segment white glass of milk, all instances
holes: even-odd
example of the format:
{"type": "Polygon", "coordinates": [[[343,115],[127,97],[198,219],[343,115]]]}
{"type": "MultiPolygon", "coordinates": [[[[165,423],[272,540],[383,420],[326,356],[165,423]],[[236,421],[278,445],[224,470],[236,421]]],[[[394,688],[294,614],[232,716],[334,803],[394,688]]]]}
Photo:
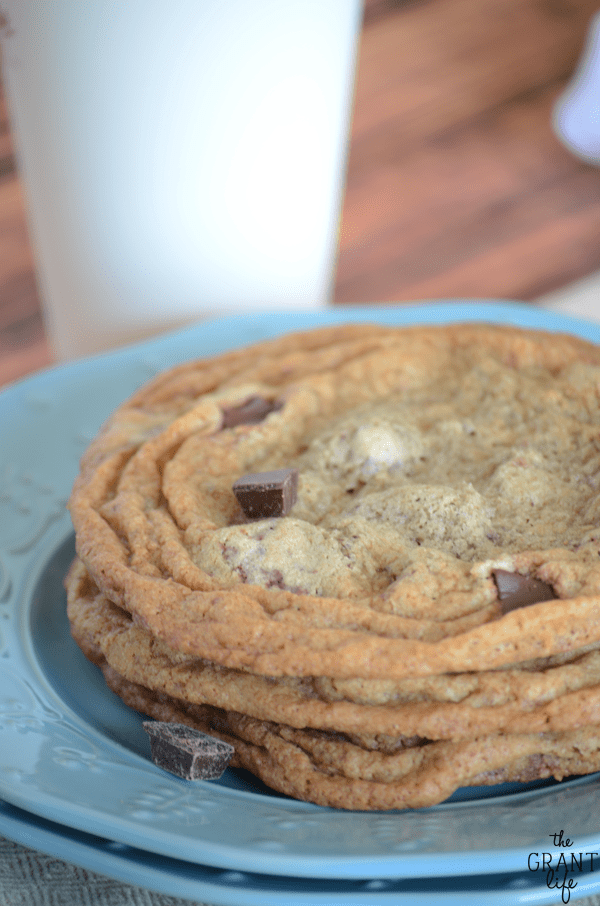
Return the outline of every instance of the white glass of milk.
{"type": "Polygon", "coordinates": [[[31,237],[48,331],[58,359],[76,358],[220,312],[320,308],[328,303],[335,258],[361,12],[361,0],[146,0],[51,0],[0,0],[3,74],[27,202],[31,237]]]}

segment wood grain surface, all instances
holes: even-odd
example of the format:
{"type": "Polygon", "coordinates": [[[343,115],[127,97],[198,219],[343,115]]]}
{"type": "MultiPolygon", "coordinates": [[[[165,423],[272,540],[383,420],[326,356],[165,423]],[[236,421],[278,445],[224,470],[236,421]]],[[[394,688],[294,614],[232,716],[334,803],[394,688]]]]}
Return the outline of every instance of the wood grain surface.
{"type": "MultiPolygon", "coordinates": [[[[598,7],[598,0],[366,0],[358,64],[333,300],[336,304],[362,304],[455,297],[530,300],[600,269],[600,169],[583,164],[562,147],[550,128],[553,105],[577,63],[590,19],[598,7]]],[[[52,357],[44,331],[32,252],[26,224],[24,191],[16,163],[6,104],[0,88],[0,385],[47,365],[52,357]]]]}
{"type": "Polygon", "coordinates": [[[432,0],[416,3],[368,2],[362,36],[334,300],[346,304],[451,297],[531,299],[600,268],[600,170],[580,163],[563,148],[551,130],[552,107],[579,58],[590,17],[598,8],[597,0],[432,0]]]}

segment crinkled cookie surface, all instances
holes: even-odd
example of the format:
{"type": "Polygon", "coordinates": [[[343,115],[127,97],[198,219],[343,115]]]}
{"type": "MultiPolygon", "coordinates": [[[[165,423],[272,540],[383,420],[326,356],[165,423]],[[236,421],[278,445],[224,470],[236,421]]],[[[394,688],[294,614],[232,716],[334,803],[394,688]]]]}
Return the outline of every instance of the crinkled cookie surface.
{"type": "Polygon", "coordinates": [[[395,679],[489,670],[580,651],[600,644],[600,549],[598,492],[600,481],[600,351],[575,337],[486,325],[392,328],[360,324],[295,334],[171,370],[143,388],[114,414],[85,455],[70,501],[79,557],[100,592],[173,650],[220,665],[270,676],[395,679]],[[298,498],[288,515],[271,519],[245,520],[231,488],[241,475],[285,467],[299,469],[298,498]],[[503,614],[493,571],[500,569],[542,579],[557,598],[503,614]],[[259,399],[263,414],[244,424],[245,406],[259,399]]]}

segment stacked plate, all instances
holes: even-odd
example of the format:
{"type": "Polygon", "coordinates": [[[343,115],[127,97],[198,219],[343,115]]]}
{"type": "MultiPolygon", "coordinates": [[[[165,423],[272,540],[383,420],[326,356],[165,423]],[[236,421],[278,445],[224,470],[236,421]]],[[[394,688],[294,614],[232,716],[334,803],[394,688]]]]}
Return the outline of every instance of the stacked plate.
{"type": "Polygon", "coordinates": [[[0,457],[0,782],[0,834],[100,873],[169,894],[219,904],[423,904],[478,904],[555,903],[569,892],[572,900],[600,890],[600,775],[565,781],[462,790],[441,806],[417,811],[363,813],[321,808],[275,794],[245,772],[228,770],[219,782],[185,782],[154,767],[141,719],[108,690],[99,671],[86,660],[70,637],[62,582],[75,550],[66,504],[81,454],[111,410],[153,374],[180,361],[223,351],[287,331],[350,320],[398,324],[480,320],[571,332],[600,343],[600,327],[520,305],[449,302],[437,305],[299,314],[245,316],[208,323],[149,343],[48,371],[7,389],[0,397],[4,441],[0,457]],[[550,876],[547,866],[556,866],[562,852],[561,868],[550,876]]]}

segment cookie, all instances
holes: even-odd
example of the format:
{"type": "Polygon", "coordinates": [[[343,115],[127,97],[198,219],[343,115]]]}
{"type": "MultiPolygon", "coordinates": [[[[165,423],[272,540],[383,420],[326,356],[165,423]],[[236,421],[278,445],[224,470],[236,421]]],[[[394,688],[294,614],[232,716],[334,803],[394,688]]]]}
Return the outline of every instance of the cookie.
{"type": "Polygon", "coordinates": [[[141,698],[216,715],[245,753],[243,764],[284,792],[341,807],[396,808],[402,802],[431,802],[438,751],[454,766],[438,784],[438,798],[459,784],[597,768],[592,742],[600,719],[600,465],[599,348],[574,337],[483,324],[393,328],[372,325],[348,325],[290,335],[173,369],[150,382],[115,412],[85,454],[69,503],[79,555],[67,581],[72,632],[86,654],[126,688],[139,687],[141,698]],[[379,778],[377,792],[352,786],[339,765],[365,760],[347,745],[386,759],[397,747],[422,759],[400,792],[379,778]],[[306,769],[297,783],[285,776],[306,757],[318,772],[318,780],[306,769]],[[575,749],[585,738],[586,754],[578,761],[575,749]],[[311,739],[321,740],[318,759],[311,739]]]}
{"type": "Polygon", "coordinates": [[[263,383],[238,385],[239,373],[220,373],[217,363],[200,363],[171,377],[173,399],[166,394],[169,378],[160,379],[118,411],[85,456],[70,502],[80,556],[103,591],[174,648],[230,666],[271,674],[395,677],[492,668],[600,641],[600,569],[596,562],[596,415],[589,407],[599,351],[579,340],[484,326],[450,328],[378,329],[357,341],[354,329],[316,332],[320,337],[297,336],[295,354],[281,341],[236,355],[235,365],[243,380],[259,377],[263,383]],[[287,518],[243,524],[231,485],[246,472],[293,467],[300,466],[298,501],[287,518]],[[521,610],[490,623],[490,608],[497,599],[494,568],[529,575],[551,586],[558,599],[529,607],[525,625],[521,610]],[[258,423],[222,429],[224,412],[257,396],[279,406],[258,423]],[[325,513],[308,522],[314,499],[330,500],[325,513]],[[200,398],[184,396],[194,376],[206,390],[200,398]],[[356,412],[365,419],[363,405],[376,414],[367,428],[356,427],[356,412]],[[470,618],[469,629],[438,626],[439,622],[470,618]],[[402,409],[395,422],[386,415],[390,398],[402,409]],[[449,451],[453,451],[453,471],[447,476],[449,451]],[[537,413],[539,442],[532,438],[537,413]],[[216,371],[221,383],[207,378],[216,371]]]}

